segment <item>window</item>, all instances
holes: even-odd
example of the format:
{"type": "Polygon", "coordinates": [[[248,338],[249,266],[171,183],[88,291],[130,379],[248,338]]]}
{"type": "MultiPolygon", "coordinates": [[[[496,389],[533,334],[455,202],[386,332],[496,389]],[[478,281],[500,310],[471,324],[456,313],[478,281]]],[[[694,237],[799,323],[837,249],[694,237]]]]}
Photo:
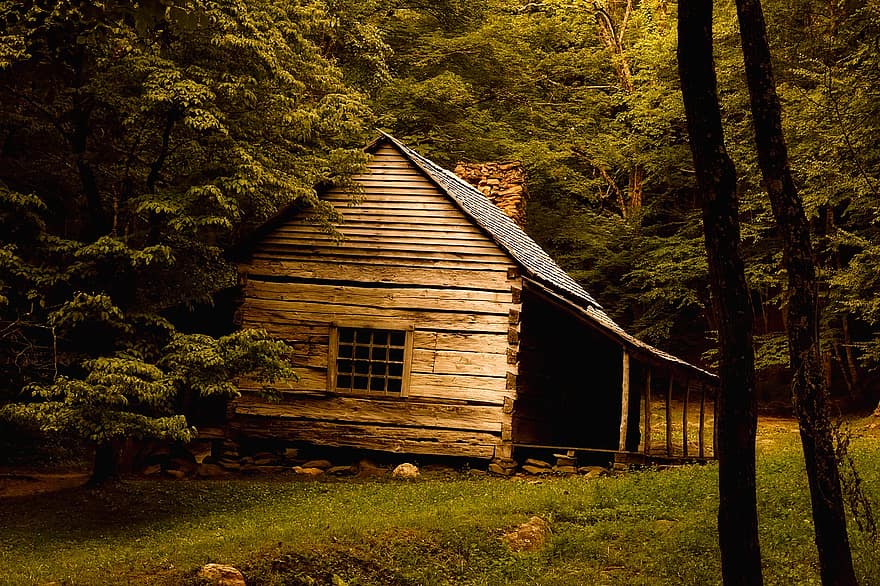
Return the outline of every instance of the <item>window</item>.
{"type": "Polygon", "coordinates": [[[331,348],[329,378],[330,389],[339,392],[362,393],[387,396],[405,396],[409,376],[412,341],[412,329],[381,329],[361,327],[335,326],[331,330],[331,348]]]}

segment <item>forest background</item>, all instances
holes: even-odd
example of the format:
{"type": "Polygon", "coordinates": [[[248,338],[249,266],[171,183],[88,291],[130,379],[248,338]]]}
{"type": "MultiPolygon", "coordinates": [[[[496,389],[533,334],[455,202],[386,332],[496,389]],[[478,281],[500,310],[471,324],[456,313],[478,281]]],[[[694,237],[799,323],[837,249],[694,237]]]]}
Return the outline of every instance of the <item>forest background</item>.
{"type": "MultiPolygon", "coordinates": [[[[688,145],[675,56],[675,5],[661,0],[584,1],[334,0],[325,2],[153,0],[138,2],[0,2],[0,299],[3,414],[50,431],[73,431],[99,445],[134,433],[185,438],[190,431],[185,416],[194,396],[233,395],[232,375],[259,367],[265,380],[285,375],[284,349],[257,333],[229,333],[205,307],[226,308],[222,293],[236,284],[228,253],[256,226],[289,202],[318,206],[330,222],[335,216],[317,200],[316,185],[344,182],[365,163],[362,147],[379,127],[450,169],[459,161],[521,161],[529,176],[528,232],[630,332],[659,347],[711,368],[715,347],[695,174],[688,145]]],[[[856,406],[876,406],[880,389],[880,196],[880,1],[770,2],[764,2],[793,169],[810,220],[820,272],[824,370],[834,394],[856,406]]],[[[715,54],[728,148],[738,168],[743,248],[755,315],[759,386],[764,400],[789,400],[781,250],[751,144],[753,136],[733,2],[717,3],[715,54]]]]}

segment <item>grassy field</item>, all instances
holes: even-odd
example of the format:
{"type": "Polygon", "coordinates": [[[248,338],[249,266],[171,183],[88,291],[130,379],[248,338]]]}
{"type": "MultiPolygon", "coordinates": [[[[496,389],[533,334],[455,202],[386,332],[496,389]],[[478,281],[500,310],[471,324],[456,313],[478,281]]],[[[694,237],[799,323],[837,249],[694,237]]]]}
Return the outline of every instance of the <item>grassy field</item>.
{"type": "MultiPolygon", "coordinates": [[[[428,477],[413,483],[382,480],[303,481],[287,477],[225,481],[130,481],[101,490],[71,489],[58,493],[0,499],[0,584],[195,584],[194,570],[208,561],[230,563],[242,569],[250,584],[374,584],[389,585],[454,584],[676,584],[718,584],[720,575],[715,530],[717,468],[711,465],[662,470],[646,470],[609,478],[502,479],[464,474],[428,477]],[[499,537],[534,514],[549,520],[554,534],[547,547],[536,553],[511,553],[499,537]]],[[[767,584],[818,584],[808,497],[796,431],[786,420],[764,420],[761,427],[758,462],[762,549],[767,584]]],[[[864,420],[854,423],[853,451],[876,507],[880,493],[880,435],[864,420]]],[[[860,583],[880,585],[880,547],[853,527],[851,535],[860,583]]]]}

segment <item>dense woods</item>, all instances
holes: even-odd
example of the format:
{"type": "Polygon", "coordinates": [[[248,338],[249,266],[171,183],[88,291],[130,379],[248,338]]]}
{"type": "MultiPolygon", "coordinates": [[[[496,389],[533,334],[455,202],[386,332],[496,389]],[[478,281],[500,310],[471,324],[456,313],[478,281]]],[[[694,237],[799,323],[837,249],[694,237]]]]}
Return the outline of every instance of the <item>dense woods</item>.
{"type": "MultiPolygon", "coordinates": [[[[310,3],[255,0],[222,3],[157,0],[139,3],[0,2],[0,57],[0,311],[4,402],[31,403],[5,413],[38,420],[45,429],[71,429],[98,443],[131,433],[185,435],[185,395],[234,392],[220,381],[272,357],[265,378],[281,372],[280,349],[259,336],[212,339],[191,332],[230,333],[213,318],[208,331],[192,311],[235,282],[225,255],[250,229],[293,200],[315,205],[315,185],[344,182],[365,163],[360,150],[374,126],[388,130],[450,169],[459,161],[519,160],[530,181],[527,230],[633,334],[684,357],[712,367],[717,357],[697,190],[677,76],[675,7],[661,0],[602,2],[392,1],[310,3]]],[[[875,141],[880,123],[880,5],[876,3],[771,2],[765,8],[794,180],[803,199],[817,260],[823,373],[834,394],[863,405],[876,404],[880,348],[878,196],[880,157],[875,141]]],[[[782,239],[774,225],[755,154],[733,2],[720,2],[715,9],[715,54],[728,150],[737,167],[745,269],[752,302],[761,398],[789,400],[782,239]]]]}
{"type": "MultiPolygon", "coordinates": [[[[792,388],[807,460],[824,582],[854,583],[837,466],[845,447],[827,415],[825,388],[845,406],[872,409],[880,399],[880,147],[880,1],[801,2],[729,0],[688,4],[699,25],[688,38],[676,25],[679,7],[664,0],[439,0],[428,4],[412,0],[268,0],[0,1],[0,452],[27,430],[78,438],[93,448],[95,482],[112,476],[121,444],[128,438],[191,439],[201,406],[238,396],[235,378],[247,373],[251,391],[271,393],[273,380],[292,376],[289,348],[265,331],[234,328],[237,249],[259,226],[289,205],[313,209],[311,231],[335,241],[333,223],[341,218],[318,193],[364,196],[354,182],[370,161],[362,146],[382,128],[446,167],[516,160],[527,176],[526,231],[638,338],[722,374],[718,427],[722,507],[719,518],[725,582],[759,583],[754,449],[757,400],[790,403],[792,388]]],[[[844,468],[844,492],[859,499],[858,478],[844,468]]],[[[494,316],[502,342],[512,314],[494,316]]],[[[470,386],[462,385],[455,400],[473,400],[470,386]]],[[[305,428],[320,431],[307,412],[305,428]]],[[[499,363],[498,388],[508,382],[499,363]]],[[[340,411],[357,401],[339,399],[340,411]]]]}
{"type": "MultiPolygon", "coordinates": [[[[663,2],[483,4],[456,15],[456,6],[443,7],[442,17],[412,8],[381,12],[374,22],[389,48],[389,81],[374,91],[374,109],[382,125],[451,166],[458,159],[522,159],[530,179],[529,231],[623,323],[643,339],[693,359],[714,363],[718,324],[712,322],[695,178],[688,147],[675,60],[674,8],[663,2]]],[[[876,282],[872,265],[877,240],[873,217],[877,180],[877,153],[871,137],[876,128],[876,59],[877,7],[771,2],[765,7],[795,179],[803,197],[819,264],[818,296],[822,305],[822,352],[824,373],[836,395],[870,403],[876,400],[876,282]]],[[[737,186],[744,236],[743,254],[752,301],[761,398],[788,400],[784,283],[781,234],[776,230],[754,151],[734,3],[720,3],[715,10],[715,44],[723,119],[731,155],[739,171],[737,186]]]]}

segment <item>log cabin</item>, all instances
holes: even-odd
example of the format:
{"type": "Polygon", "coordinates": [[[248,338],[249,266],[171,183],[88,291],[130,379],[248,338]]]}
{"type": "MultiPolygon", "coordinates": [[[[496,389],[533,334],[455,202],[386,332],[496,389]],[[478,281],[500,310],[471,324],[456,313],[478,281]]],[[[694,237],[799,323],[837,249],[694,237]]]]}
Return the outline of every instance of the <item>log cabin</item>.
{"type": "Polygon", "coordinates": [[[607,315],[599,303],[562,269],[521,228],[473,186],[384,133],[366,149],[371,156],[368,172],[355,178],[362,192],[329,187],[321,196],[341,212],[340,239],[309,220],[307,215],[291,207],[266,224],[247,247],[239,267],[244,293],[238,316],[242,327],[261,327],[290,343],[299,379],[285,382],[280,402],[265,401],[252,381],[240,380],[241,396],[229,408],[229,432],[238,437],[395,452],[509,460],[517,449],[539,448],[607,454],[700,458],[713,455],[707,436],[707,398],[714,396],[716,376],[630,336],[607,315]],[[665,404],[665,421],[651,430],[651,413],[665,404]],[[672,396],[683,407],[673,420],[672,396]],[[651,438],[665,429],[666,445],[651,438]]]}

